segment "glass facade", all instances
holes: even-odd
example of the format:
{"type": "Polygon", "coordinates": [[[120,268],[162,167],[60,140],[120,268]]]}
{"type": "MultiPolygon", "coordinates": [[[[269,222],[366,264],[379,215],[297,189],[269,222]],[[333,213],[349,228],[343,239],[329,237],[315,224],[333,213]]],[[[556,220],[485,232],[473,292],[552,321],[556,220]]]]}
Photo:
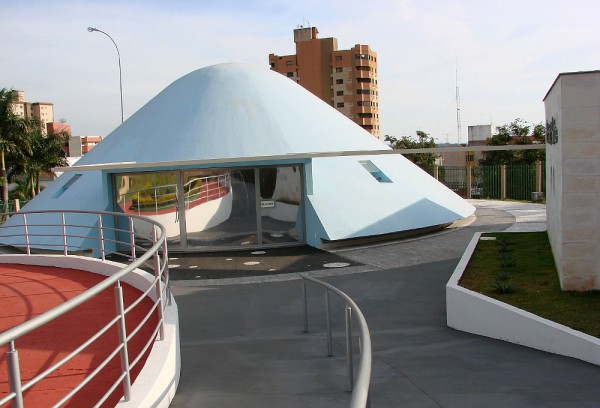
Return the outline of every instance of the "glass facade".
{"type": "MultiPolygon", "coordinates": [[[[114,178],[116,211],[146,216],[160,222],[166,229],[170,249],[241,248],[251,246],[267,246],[303,242],[303,230],[302,202],[303,190],[301,165],[252,168],[216,168],[175,171],[116,174],[114,178]]],[[[144,231],[142,227],[134,224],[139,239],[149,238],[151,231],[144,231]]]]}

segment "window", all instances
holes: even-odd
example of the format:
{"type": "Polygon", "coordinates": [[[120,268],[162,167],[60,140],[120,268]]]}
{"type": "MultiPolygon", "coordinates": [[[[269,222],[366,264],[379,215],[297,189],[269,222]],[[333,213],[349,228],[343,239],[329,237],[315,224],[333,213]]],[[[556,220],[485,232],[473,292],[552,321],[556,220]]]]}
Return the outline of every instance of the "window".
{"type": "Polygon", "coordinates": [[[344,103],[342,102],[338,103],[337,102],[337,106],[338,108],[342,108],[344,107],[344,103]]]}
{"type": "Polygon", "coordinates": [[[336,67],[336,68],[335,72],[338,73],[339,73],[343,72],[343,68],[341,67],[336,67]]]}
{"type": "Polygon", "coordinates": [[[359,161],[359,162],[371,175],[374,178],[379,182],[382,183],[391,183],[392,181],[376,166],[369,160],[365,160],[363,161],[359,161]]]}
{"type": "Polygon", "coordinates": [[[357,92],[357,94],[365,94],[370,95],[372,91],[371,91],[367,89],[358,89],[357,92]]]}
{"type": "Polygon", "coordinates": [[[368,107],[372,106],[372,103],[369,101],[358,101],[357,104],[359,106],[368,107]]]}
{"type": "Polygon", "coordinates": [[[293,65],[293,61],[286,61],[286,65],[289,66],[293,65]]]}
{"type": "Polygon", "coordinates": [[[287,77],[293,77],[294,76],[294,72],[287,72],[287,77]]]}
{"type": "Polygon", "coordinates": [[[358,117],[361,118],[371,118],[373,117],[373,113],[358,113],[358,117]]]}
{"type": "Polygon", "coordinates": [[[368,54],[355,54],[355,58],[358,59],[369,59],[369,58],[368,54]]]}
{"type": "Polygon", "coordinates": [[[337,55],[336,57],[335,55],[335,59],[336,61],[340,61],[342,60],[342,56],[341,55],[337,55]]]}
{"type": "Polygon", "coordinates": [[[371,83],[374,81],[370,78],[356,78],[357,82],[362,83],[371,83]]]}
{"type": "Polygon", "coordinates": [[[74,174],[63,186],[54,193],[53,198],[57,198],[59,197],[83,175],[81,174],[74,174]]]}
{"type": "Polygon", "coordinates": [[[337,79],[336,82],[336,84],[343,84],[343,79],[337,79]]]}
{"type": "Polygon", "coordinates": [[[336,94],[338,96],[343,96],[344,91],[337,91],[336,94]]]}

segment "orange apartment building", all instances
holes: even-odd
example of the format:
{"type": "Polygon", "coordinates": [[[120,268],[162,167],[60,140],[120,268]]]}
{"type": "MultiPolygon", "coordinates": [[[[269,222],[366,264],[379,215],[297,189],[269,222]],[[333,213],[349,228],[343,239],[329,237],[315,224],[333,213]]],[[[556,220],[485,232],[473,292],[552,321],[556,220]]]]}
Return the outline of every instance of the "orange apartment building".
{"type": "Polygon", "coordinates": [[[294,29],[294,40],[296,47],[296,55],[279,56],[274,54],[269,54],[269,62],[271,69],[282,74],[293,80],[335,108],[376,137],[380,139],[378,86],[377,77],[377,54],[367,45],[358,44],[348,50],[337,50],[337,38],[329,38],[319,39],[317,27],[294,29]]]}

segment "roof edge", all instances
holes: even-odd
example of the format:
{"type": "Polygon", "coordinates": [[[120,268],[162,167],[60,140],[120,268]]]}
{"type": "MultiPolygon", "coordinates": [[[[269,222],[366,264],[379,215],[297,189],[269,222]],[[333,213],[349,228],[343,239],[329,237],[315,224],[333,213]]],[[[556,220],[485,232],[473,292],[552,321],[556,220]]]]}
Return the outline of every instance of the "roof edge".
{"type": "Polygon", "coordinates": [[[543,101],[545,101],[554,86],[558,80],[561,76],[573,75],[586,74],[600,73],[600,70],[592,70],[588,71],[579,71],[569,72],[559,73],[555,79],[547,92],[542,100],[543,101]]]}

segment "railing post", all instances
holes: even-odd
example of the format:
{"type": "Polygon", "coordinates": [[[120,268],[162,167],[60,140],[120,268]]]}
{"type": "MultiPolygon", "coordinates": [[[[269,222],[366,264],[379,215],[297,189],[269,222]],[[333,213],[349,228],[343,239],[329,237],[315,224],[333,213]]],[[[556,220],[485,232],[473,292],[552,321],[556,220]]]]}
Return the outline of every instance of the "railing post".
{"type": "Polygon", "coordinates": [[[30,255],[30,247],[28,231],[26,214],[22,214],[23,219],[24,233],[25,242],[26,250],[26,254],[29,255],[30,255]]]}
{"type": "Polygon", "coordinates": [[[122,288],[120,285],[120,281],[117,281],[115,288],[115,296],[117,313],[120,317],[118,324],[118,328],[119,340],[122,346],[120,354],[122,370],[125,375],[123,381],[124,401],[130,401],[131,384],[127,340],[127,334],[126,330],[123,294],[122,288]]]}
{"type": "Polygon", "coordinates": [[[467,199],[471,199],[472,197],[472,168],[473,168],[471,163],[468,163],[466,169],[466,190],[465,194],[467,199]]]}
{"type": "Polygon", "coordinates": [[[326,318],[327,330],[327,344],[328,356],[332,356],[333,355],[332,346],[332,334],[331,321],[330,302],[329,289],[326,288],[325,293],[326,318]]]}
{"type": "Polygon", "coordinates": [[[19,361],[18,352],[15,348],[13,340],[8,345],[8,349],[6,353],[7,366],[8,370],[10,389],[11,393],[12,392],[16,394],[12,403],[13,408],[23,408],[24,404],[23,399],[21,379],[19,361]]]}
{"type": "Polygon", "coordinates": [[[14,199],[14,212],[18,212],[20,209],[20,200],[18,199],[14,199]]]}
{"type": "Polygon", "coordinates": [[[439,166],[436,164],[435,163],[433,170],[433,175],[435,179],[439,181],[439,166]]]}
{"type": "Polygon", "coordinates": [[[103,234],[102,215],[98,213],[98,220],[99,240],[102,261],[105,261],[105,252],[103,234]]]}
{"type": "Polygon", "coordinates": [[[302,280],[303,286],[303,300],[304,324],[304,328],[303,332],[307,334],[309,330],[308,327],[308,314],[307,297],[306,282],[303,278],[302,280]]]}
{"type": "Polygon", "coordinates": [[[136,252],[135,243],[134,228],[133,217],[129,216],[129,224],[130,244],[130,249],[132,261],[136,260],[136,252]]]}
{"type": "Polygon", "coordinates": [[[63,255],[66,256],[68,255],[68,251],[67,238],[66,230],[65,213],[61,211],[62,236],[63,242],[63,255]]]}
{"type": "Polygon", "coordinates": [[[346,304],[345,309],[346,336],[346,345],[347,363],[348,385],[349,391],[353,391],[353,364],[352,345],[351,336],[352,338],[351,315],[352,312],[350,306],[346,304]]]}
{"type": "MultiPolygon", "coordinates": [[[[160,341],[165,338],[164,327],[164,319],[163,300],[161,284],[161,278],[160,257],[158,249],[153,256],[154,262],[155,289],[156,300],[159,304],[157,308],[158,312],[159,323],[159,327],[158,340],[160,341]]],[[[157,243],[156,231],[156,227],[154,224],[152,230],[153,231],[152,236],[153,246],[157,243]]]]}
{"type": "Polygon", "coordinates": [[[500,199],[504,201],[507,197],[507,166],[505,165],[501,165],[500,168],[500,183],[501,195],[500,199]]]}

